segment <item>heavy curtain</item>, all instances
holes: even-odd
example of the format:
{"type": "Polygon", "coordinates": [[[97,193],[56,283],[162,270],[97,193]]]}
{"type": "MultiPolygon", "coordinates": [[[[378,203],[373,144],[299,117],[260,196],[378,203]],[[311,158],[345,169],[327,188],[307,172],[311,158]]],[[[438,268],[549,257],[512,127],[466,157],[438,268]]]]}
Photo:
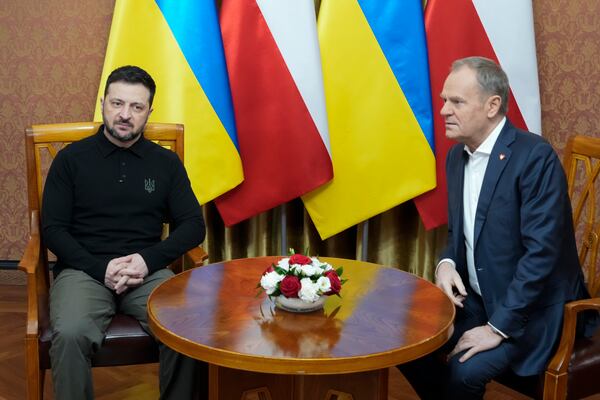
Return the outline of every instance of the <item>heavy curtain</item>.
{"type": "Polygon", "coordinates": [[[209,262],[240,258],[270,255],[281,255],[283,240],[288,248],[293,248],[298,252],[308,249],[312,255],[356,259],[363,258],[367,261],[402,269],[432,281],[436,261],[446,242],[447,226],[443,226],[429,231],[425,231],[412,200],[400,205],[369,220],[367,224],[357,225],[326,240],[321,240],[302,204],[301,200],[297,199],[238,224],[230,228],[225,228],[216,208],[212,202],[205,205],[204,210],[207,228],[207,238],[204,245],[209,254],[209,262]],[[367,235],[362,235],[362,229],[366,229],[367,235]]]}

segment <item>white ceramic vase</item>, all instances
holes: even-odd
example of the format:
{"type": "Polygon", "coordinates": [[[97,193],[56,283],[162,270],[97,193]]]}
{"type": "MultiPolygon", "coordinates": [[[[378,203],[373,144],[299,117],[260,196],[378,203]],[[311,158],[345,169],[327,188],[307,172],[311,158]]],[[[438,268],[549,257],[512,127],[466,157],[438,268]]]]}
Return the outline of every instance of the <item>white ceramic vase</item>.
{"type": "Polygon", "coordinates": [[[276,307],[280,308],[287,311],[293,312],[297,312],[301,313],[314,311],[323,308],[324,303],[328,296],[321,295],[315,302],[306,302],[298,298],[288,298],[282,295],[275,298],[275,303],[276,307]]]}

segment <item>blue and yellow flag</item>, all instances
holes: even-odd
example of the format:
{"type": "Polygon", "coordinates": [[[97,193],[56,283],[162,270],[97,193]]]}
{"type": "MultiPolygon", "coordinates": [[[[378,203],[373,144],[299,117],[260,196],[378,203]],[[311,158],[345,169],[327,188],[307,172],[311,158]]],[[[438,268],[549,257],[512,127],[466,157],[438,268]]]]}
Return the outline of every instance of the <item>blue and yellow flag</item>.
{"type": "Polygon", "coordinates": [[[156,81],[157,89],[150,121],[180,123],[185,125],[185,164],[195,193],[201,203],[205,203],[235,187],[243,180],[242,166],[237,146],[236,132],[222,42],[214,0],[117,0],[115,8],[97,102],[95,120],[101,120],[100,100],[103,96],[105,81],[112,70],[123,65],[136,65],[146,70],[156,81]]]}
{"type": "Polygon", "coordinates": [[[302,197],[305,205],[322,238],[327,238],[355,224],[387,210],[435,187],[435,160],[433,148],[432,117],[422,0],[322,0],[318,24],[334,177],[332,181],[302,197]]]}

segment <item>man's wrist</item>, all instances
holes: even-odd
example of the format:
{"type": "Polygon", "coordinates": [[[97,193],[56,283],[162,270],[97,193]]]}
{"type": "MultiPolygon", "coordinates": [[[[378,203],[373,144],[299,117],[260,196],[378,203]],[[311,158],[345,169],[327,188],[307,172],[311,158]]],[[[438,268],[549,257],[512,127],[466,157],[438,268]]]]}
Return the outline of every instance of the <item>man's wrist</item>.
{"type": "Polygon", "coordinates": [[[454,261],[452,259],[448,258],[443,258],[445,259],[440,260],[437,265],[433,276],[437,278],[438,271],[442,264],[447,263],[453,267],[455,269],[456,269],[456,265],[454,261]]]}
{"type": "Polygon", "coordinates": [[[491,331],[495,334],[503,338],[504,339],[508,339],[509,337],[501,331],[499,330],[495,327],[489,322],[487,324],[491,331]]]}

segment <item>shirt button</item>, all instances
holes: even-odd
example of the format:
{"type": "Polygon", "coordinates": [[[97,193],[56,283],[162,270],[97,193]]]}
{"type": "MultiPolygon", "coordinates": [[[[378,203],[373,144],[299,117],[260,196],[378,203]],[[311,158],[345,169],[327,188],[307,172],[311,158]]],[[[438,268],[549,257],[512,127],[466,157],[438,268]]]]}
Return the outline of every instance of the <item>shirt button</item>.
{"type": "Polygon", "coordinates": [[[127,164],[124,162],[122,162],[121,165],[124,166],[127,164]]]}

